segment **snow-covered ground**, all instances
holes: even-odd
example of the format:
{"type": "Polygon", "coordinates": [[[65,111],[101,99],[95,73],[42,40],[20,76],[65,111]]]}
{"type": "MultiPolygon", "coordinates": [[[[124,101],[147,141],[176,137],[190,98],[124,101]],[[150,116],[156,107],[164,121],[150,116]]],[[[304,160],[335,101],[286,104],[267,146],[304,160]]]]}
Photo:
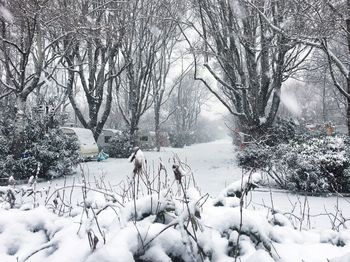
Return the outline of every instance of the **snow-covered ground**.
{"type": "MultiPolygon", "coordinates": [[[[198,144],[183,148],[162,148],[160,152],[149,151],[144,153],[149,168],[151,172],[158,167],[161,161],[169,171],[176,157],[189,165],[193,173],[199,189],[202,194],[209,193],[211,197],[216,197],[221,190],[231,183],[242,178],[242,170],[235,162],[235,154],[237,149],[233,147],[230,139],[224,139],[208,143],[198,144]]],[[[336,225],[340,223],[341,215],[346,218],[350,218],[350,198],[328,197],[318,197],[299,195],[279,190],[270,190],[266,188],[254,190],[251,196],[250,208],[258,209],[264,206],[270,207],[285,213],[294,213],[290,216],[295,218],[295,223],[299,223],[298,218],[303,220],[301,225],[305,228],[330,228],[335,221],[336,225]],[[331,215],[337,213],[337,218],[331,215]]],[[[131,175],[133,168],[133,164],[126,159],[115,159],[111,158],[101,162],[87,162],[82,164],[78,169],[83,171],[89,178],[92,184],[96,180],[103,178],[105,182],[117,188],[126,177],[131,175]]],[[[58,179],[53,181],[53,184],[58,187],[63,186],[64,183],[68,185],[72,184],[73,179],[80,181],[80,170],[76,176],[58,179]]],[[[46,186],[46,183],[42,183],[38,186],[46,186]]],[[[81,192],[75,193],[79,196],[81,192]]]]}
{"type": "MultiPolygon", "coordinates": [[[[232,144],[229,139],[224,140],[220,140],[208,143],[198,144],[183,148],[162,148],[160,152],[150,151],[144,152],[148,167],[153,171],[154,166],[156,170],[161,160],[169,171],[177,156],[182,161],[189,165],[195,177],[197,183],[200,189],[203,193],[207,193],[214,195],[218,193],[228,184],[241,178],[241,169],[235,164],[234,157],[235,153],[232,144]]],[[[87,162],[82,165],[83,170],[91,175],[99,176],[104,176],[106,181],[108,181],[115,185],[119,184],[127,176],[131,174],[133,169],[133,164],[126,159],[115,159],[111,158],[101,162],[87,162]]],[[[62,183],[62,180],[58,184],[62,183]]]]}
{"type": "MultiPolygon", "coordinates": [[[[169,181],[174,181],[172,165],[180,159],[190,166],[200,192],[190,186],[185,190],[175,184],[171,190],[165,188],[152,194],[140,195],[135,202],[125,194],[120,193],[132,176],[133,165],[125,159],[111,159],[101,162],[86,162],[79,167],[77,176],[52,181],[50,185],[43,183],[36,184],[36,189],[46,188],[41,193],[26,195],[25,191],[33,187],[0,188],[0,192],[5,192],[8,196],[8,203],[1,203],[0,214],[0,261],[9,262],[21,261],[38,262],[42,261],[53,262],[63,261],[72,262],[99,262],[118,261],[123,262],[134,261],[136,257],[142,261],[170,261],[174,259],[181,261],[235,261],[234,256],[239,255],[239,261],[253,262],[280,261],[294,262],[299,261],[322,261],[343,262],[350,261],[350,231],[341,227],[332,229],[331,224],[339,225],[344,218],[350,218],[350,199],[331,197],[305,197],[277,190],[262,188],[255,189],[245,200],[246,208],[240,209],[240,199],[231,194],[251,181],[245,177],[241,184],[242,172],[234,162],[235,151],[229,140],[220,140],[215,142],[195,145],[181,149],[164,148],[161,152],[144,152],[150,176],[158,172],[159,163],[166,167],[169,181]],[[17,208],[9,209],[11,193],[16,195],[17,208]],[[239,254],[235,252],[237,244],[239,248],[239,254]]],[[[189,178],[189,169],[181,169],[189,178]]],[[[162,170],[161,179],[167,181],[162,170]]],[[[258,179],[260,174],[254,174],[254,179],[258,179]]]]}

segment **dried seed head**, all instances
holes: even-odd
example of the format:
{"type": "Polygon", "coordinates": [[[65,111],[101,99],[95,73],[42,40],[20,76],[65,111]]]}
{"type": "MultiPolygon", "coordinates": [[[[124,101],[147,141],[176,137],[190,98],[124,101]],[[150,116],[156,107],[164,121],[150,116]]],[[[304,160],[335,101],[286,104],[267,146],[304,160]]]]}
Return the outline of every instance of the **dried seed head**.
{"type": "Polygon", "coordinates": [[[175,164],[174,163],[172,167],[175,177],[175,179],[180,183],[181,183],[182,175],[180,169],[181,168],[177,165],[175,164]]]}

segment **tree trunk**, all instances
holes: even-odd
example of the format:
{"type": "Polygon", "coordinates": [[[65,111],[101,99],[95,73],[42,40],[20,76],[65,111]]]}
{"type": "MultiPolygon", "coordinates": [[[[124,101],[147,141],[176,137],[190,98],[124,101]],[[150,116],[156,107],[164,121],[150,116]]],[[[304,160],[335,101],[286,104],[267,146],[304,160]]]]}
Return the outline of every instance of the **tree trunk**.
{"type": "Polygon", "coordinates": [[[137,137],[138,125],[133,121],[131,121],[130,130],[129,129],[130,135],[130,142],[132,146],[132,147],[141,146],[139,145],[138,145],[137,141],[137,137]]]}
{"type": "Polygon", "coordinates": [[[160,150],[161,145],[160,144],[160,114],[159,109],[156,105],[155,110],[155,130],[156,146],[158,153],[160,150]]]}
{"type": "Polygon", "coordinates": [[[23,143],[24,143],[23,139],[23,135],[25,128],[25,121],[26,103],[27,97],[24,97],[20,95],[18,95],[16,100],[17,110],[15,118],[15,129],[14,138],[12,146],[12,151],[15,158],[20,158],[23,148],[23,143]]]}
{"type": "MultiPolygon", "coordinates": [[[[350,54],[350,30],[350,16],[349,18],[350,12],[350,0],[347,0],[347,6],[348,16],[346,20],[347,38],[348,50],[348,54],[350,54]]],[[[346,103],[347,108],[346,106],[347,113],[346,111],[347,119],[348,134],[350,137],[350,98],[348,97],[347,96],[346,103]]],[[[347,93],[350,94],[350,72],[349,75],[346,76],[347,84],[347,93]]]]}
{"type": "MultiPolygon", "coordinates": [[[[350,98],[347,98],[346,101],[346,110],[347,122],[348,134],[350,137],[350,98]]],[[[347,93],[350,94],[350,76],[348,76],[347,79],[347,93]]]]}

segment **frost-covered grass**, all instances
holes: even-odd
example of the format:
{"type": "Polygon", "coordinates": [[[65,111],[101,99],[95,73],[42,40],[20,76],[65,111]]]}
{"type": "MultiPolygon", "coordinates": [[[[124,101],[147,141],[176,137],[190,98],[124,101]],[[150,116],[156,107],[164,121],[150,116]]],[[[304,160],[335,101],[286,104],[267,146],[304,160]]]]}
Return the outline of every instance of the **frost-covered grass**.
{"type": "Polygon", "coordinates": [[[134,178],[132,174],[133,166],[124,159],[111,159],[105,162],[91,162],[84,164],[76,176],[50,182],[21,186],[1,187],[0,191],[3,199],[0,210],[0,261],[139,261],[235,261],[235,257],[239,257],[238,261],[328,261],[350,261],[350,233],[341,222],[342,218],[349,218],[350,204],[346,198],[322,198],[293,195],[287,192],[259,188],[250,192],[262,177],[258,174],[246,174],[241,181],[242,173],[232,161],[232,148],[229,141],[220,141],[174,150],[180,157],[176,158],[169,148],[159,154],[155,152],[145,152],[148,171],[134,178]],[[175,179],[172,169],[173,163],[180,164],[181,184],[175,179]],[[181,163],[179,159],[185,160],[187,164],[181,163]],[[11,195],[16,198],[11,202],[11,195]],[[331,231],[331,224],[336,225],[331,231]],[[162,156],[161,163],[158,156],[162,156]]]}

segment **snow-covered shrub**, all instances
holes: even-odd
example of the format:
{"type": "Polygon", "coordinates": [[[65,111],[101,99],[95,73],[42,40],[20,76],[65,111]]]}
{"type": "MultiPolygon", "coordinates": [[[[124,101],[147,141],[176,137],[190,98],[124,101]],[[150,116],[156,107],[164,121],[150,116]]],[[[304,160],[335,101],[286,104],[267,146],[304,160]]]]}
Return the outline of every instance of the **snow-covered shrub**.
{"type": "Polygon", "coordinates": [[[282,173],[288,171],[285,175],[288,187],[294,190],[312,192],[350,192],[350,162],[349,139],[345,136],[335,136],[337,137],[323,136],[325,137],[312,138],[302,142],[303,143],[294,142],[277,146],[273,160],[273,165],[277,173],[282,173]]]}
{"type": "Polygon", "coordinates": [[[261,169],[265,168],[269,165],[269,161],[270,161],[273,154],[270,147],[266,145],[263,146],[255,144],[251,144],[243,150],[238,152],[237,156],[237,160],[239,165],[245,168],[252,169],[261,169]]]}
{"type": "Polygon", "coordinates": [[[30,176],[35,175],[38,167],[34,156],[29,156],[17,159],[12,155],[9,155],[0,160],[1,171],[0,169],[0,177],[5,180],[2,182],[6,182],[7,179],[12,176],[13,177],[17,180],[22,179],[28,179],[30,176]]]}
{"type": "Polygon", "coordinates": [[[195,143],[196,138],[194,133],[190,132],[179,132],[177,133],[170,133],[170,143],[172,147],[178,148],[182,148],[187,145],[188,146],[194,143],[195,143]]]}
{"type": "Polygon", "coordinates": [[[274,147],[280,144],[284,144],[295,139],[298,133],[301,133],[298,126],[291,120],[287,120],[278,118],[275,124],[270,128],[265,131],[257,140],[253,140],[246,144],[246,148],[238,153],[237,157],[239,165],[246,168],[261,169],[269,167],[274,153],[274,147]]]}
{"type": "Polygon", "coordinates": [[[39,142],[33,145],[33,153],[35,157],[36,161],[40,163],[40,171],[39,176],[44,177],[55,177],[65,175],[71,175],[73,172],[72,166],[73,168],[79,161],[79,146],[75,138],[66,136],[60,129],[50,129],[39,142]]]}
{"type": "Polygon", "coordinates": [[[129,157],[132,149],[132,145],[131,145],[129,136],[126,132],[122,132],[124,133],[115,136],[110,139],[108,147],[104,150],[108,153],[110,157],[119,158],[125,158],[129,157]]]}
{"type": "Polygon", "coordinates": [[[14,155],[12,150],[14,137],[14,129],[13,124],[11,132],[0,132],[0,177],[4,179],[12,176],[16,179],[27,179],[33,175],[38,175],[39,178],[50,178],[65,175],[69,175],[73,173],[73,167],[79,162],[79,153],[78,155],[79,146],[75,138],[66,136],[60,129],[56,128],[48,129],[43,121],[27,119],[25,128],[21,138],[22,140],[20,152],[22,152],[20,156],[14,155]]]}
{"type": "Polygon", "coordinates": [[[300,127],[296,125],[293,121],[294,120],[287,120],[279,118],[278,118],[275,124],[270,128],[265,136],[261,139],[263,143],[270,146],[274,146],[283,143],[287,143],[295,138],[300,128],[300,127]]]}
{"type": "Polygon", "coordinates": [[[237,155],[239,164],[245,168],[265,170],[276,183],[280,187],[287,189],[298,191],[304,191],[312,193],[329,192],[350,192],[350,139],[346,136],[321,136],[311,137],[308,133],[302,136],[296,136],[296,138],[288,143],[282,143],[271,147],[264,144],[252,144],[242,151],[237,155]]]}
{"type": "Polygon", "coordinates": [[[291,119],[287,120],[287,119],[278,118],[272,126],[267,127],[263,125],[256,128],[246,128],[241,129],[237,127],[231,134],[233,141],[235,145],[245,146],[249,146],[254,143],[261,145],[275,146],[281,143],[287,143],[292,140],[300,133],[304,131],[302,127],[297,124],[291,119]]]}

